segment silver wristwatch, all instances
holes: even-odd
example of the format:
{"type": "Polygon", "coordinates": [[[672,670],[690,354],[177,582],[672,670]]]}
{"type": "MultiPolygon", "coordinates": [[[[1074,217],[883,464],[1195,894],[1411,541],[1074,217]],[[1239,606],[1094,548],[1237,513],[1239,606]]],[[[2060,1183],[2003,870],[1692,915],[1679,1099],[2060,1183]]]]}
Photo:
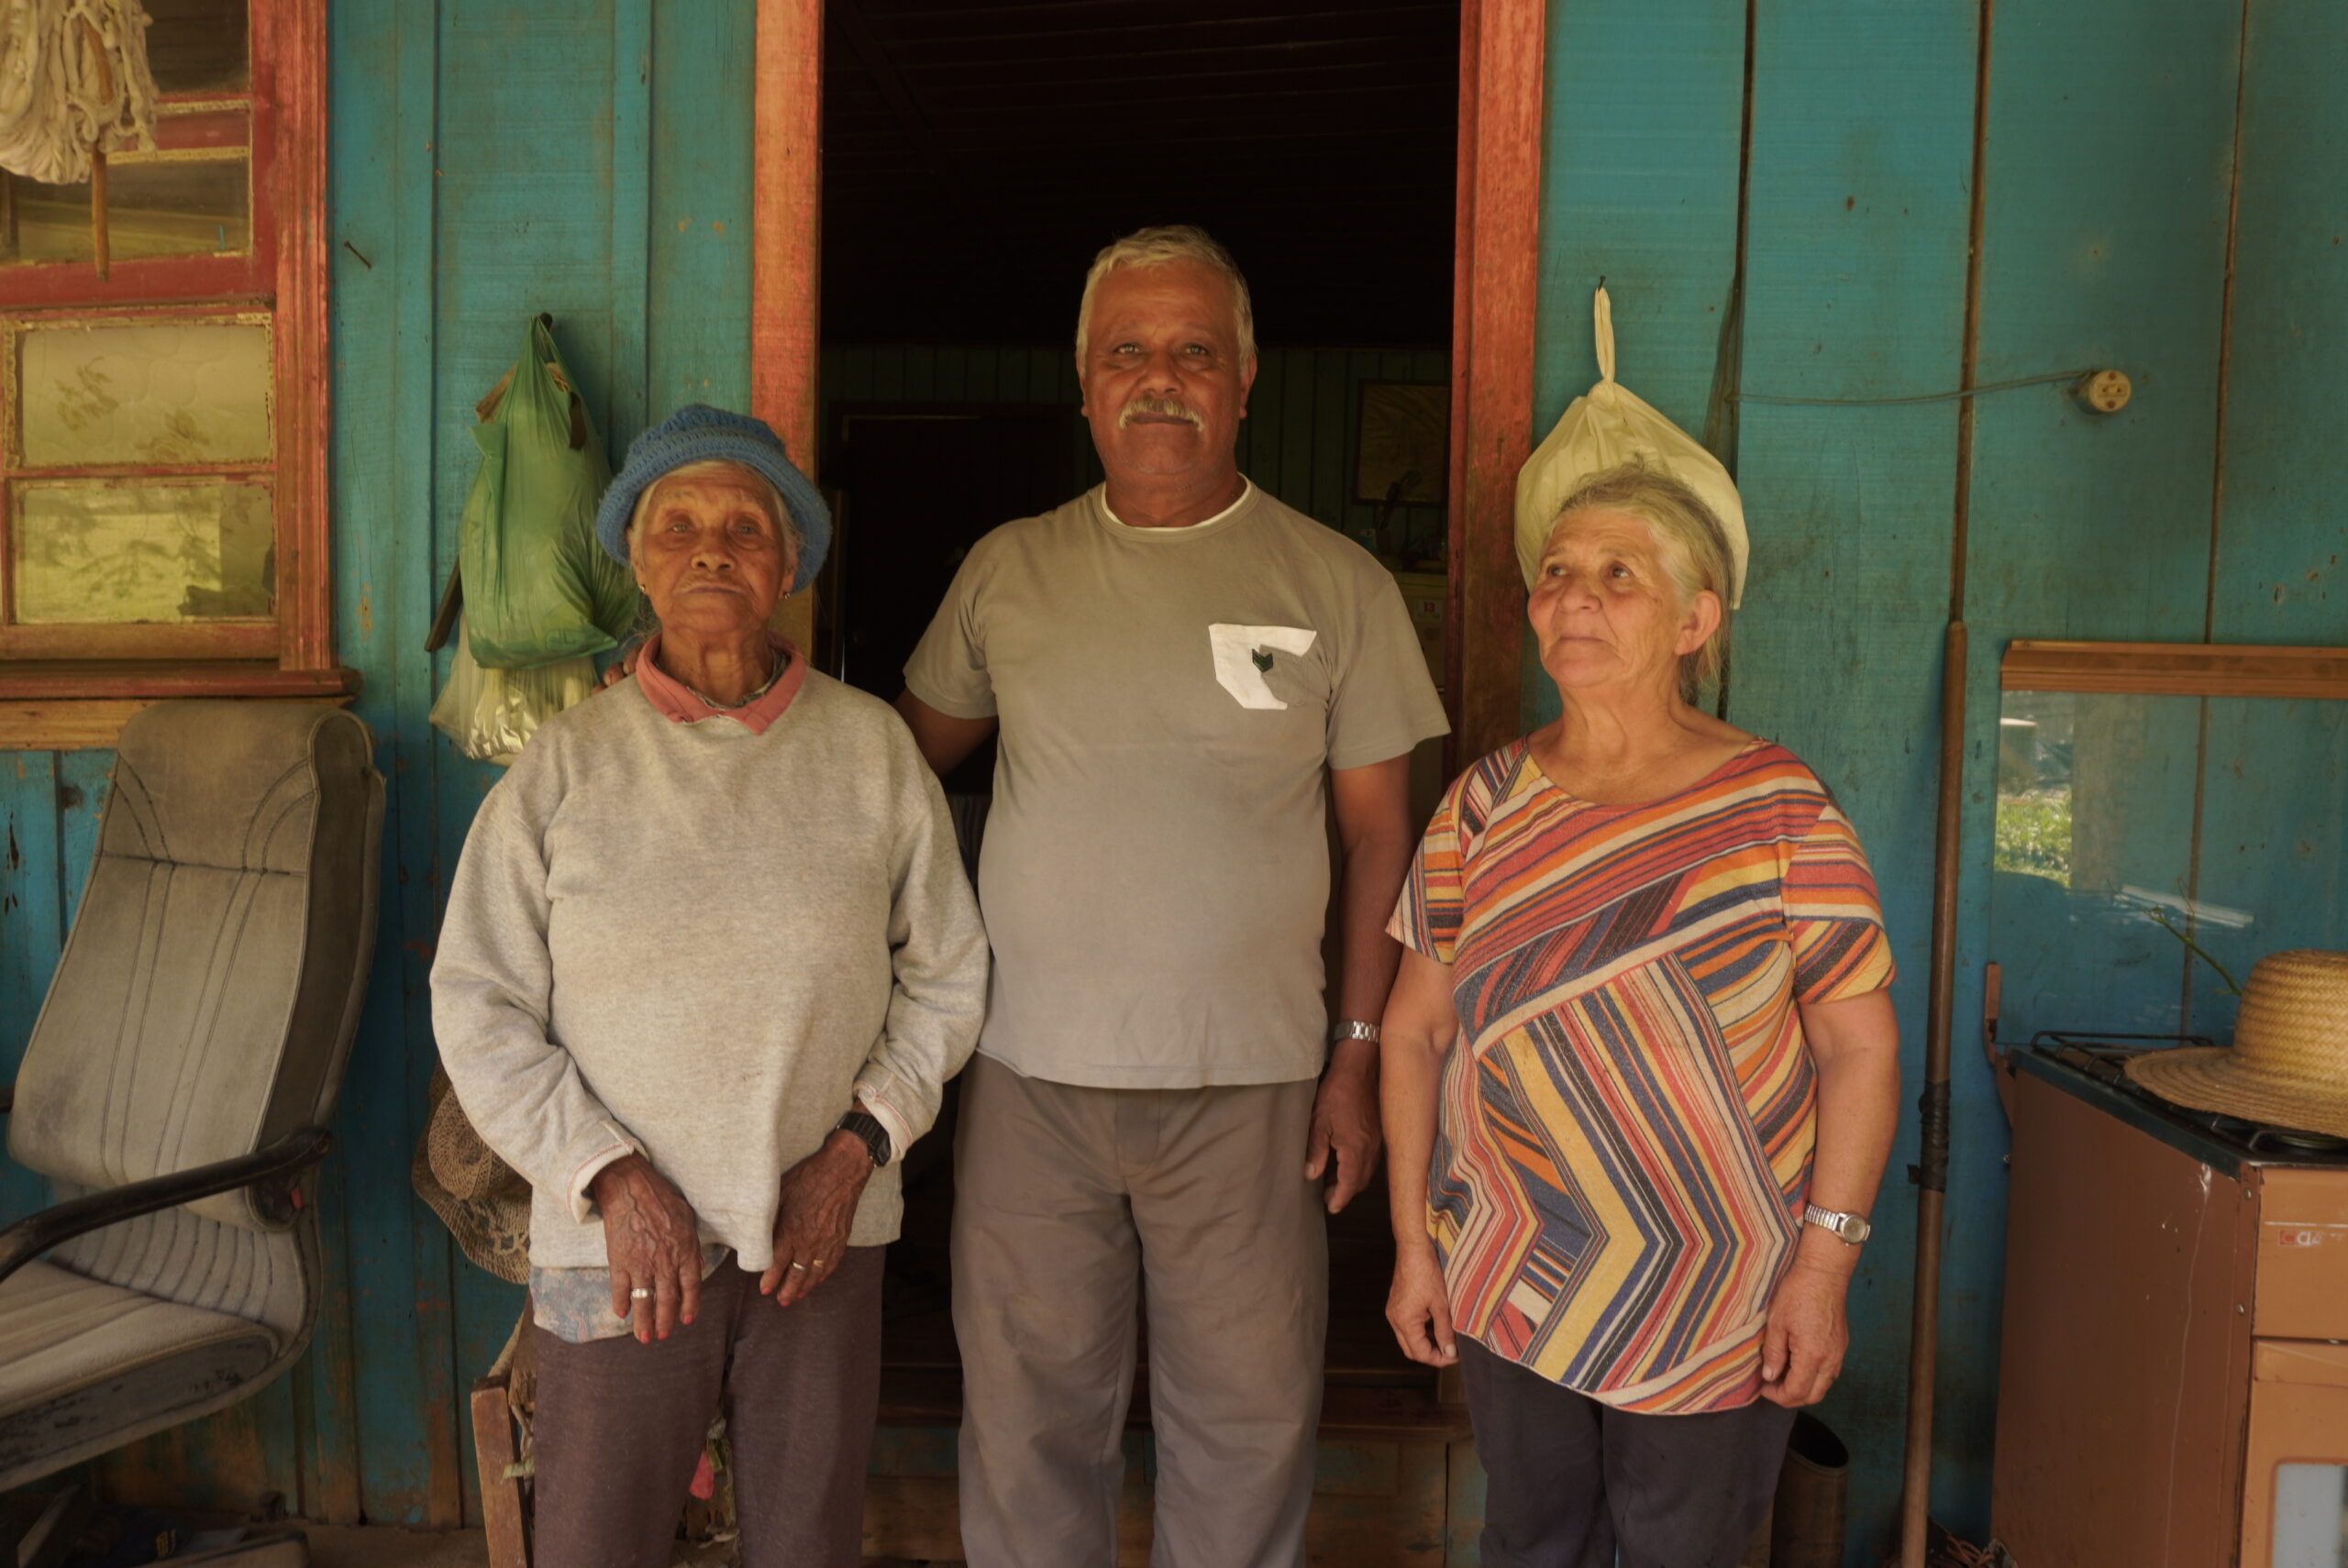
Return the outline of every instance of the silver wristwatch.
{"type": "Polygon", "coordinates": [[[1804,1208],[1803,1223],[1824,1229],[1847,1244],[1856,1246],[1866,1242],[1871,1233],[1871,1225],[1866,1217],[1858,1214],[1829,1210],[1811,1203],[1804,1208]]]}
{"type": "Polygon", "coordinates": [[[1376,1043],[1382,1038],[1379,1025],[1351,1020],[1333,1023],[1329,1035],[1329,1043],[1335,1044],[1356,1040],[1376,1043]]]}

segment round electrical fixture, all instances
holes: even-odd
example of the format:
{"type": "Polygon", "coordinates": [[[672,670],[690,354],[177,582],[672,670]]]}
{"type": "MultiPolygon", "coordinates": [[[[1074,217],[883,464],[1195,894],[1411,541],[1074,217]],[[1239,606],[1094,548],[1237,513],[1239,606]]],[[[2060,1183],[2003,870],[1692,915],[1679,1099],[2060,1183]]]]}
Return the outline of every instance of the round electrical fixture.
{"type": "Polygon", "coordinates": [[[2132,397],[2132,384],[2125,372],[2111,368],[2090,372],[2077,382],[2073,394],[2090,412],[2100,414],[2116,414],[2127,406],[2132,397]]]}

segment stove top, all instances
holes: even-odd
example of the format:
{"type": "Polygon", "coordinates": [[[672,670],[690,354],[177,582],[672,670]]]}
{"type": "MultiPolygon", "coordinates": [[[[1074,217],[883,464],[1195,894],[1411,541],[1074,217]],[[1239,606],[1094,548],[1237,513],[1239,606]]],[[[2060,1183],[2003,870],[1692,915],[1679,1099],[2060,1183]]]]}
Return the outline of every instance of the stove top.
{"type": "Polygon", "coordinates": [[[2029,1046],[2014,1053],[2018,1066],[2059,1066],[2068,1074],[2041,1073],[2057,1083],[2073,1075],[2099,1088],[2114,1107],[2134,1112],[2126,1119],[2191,1154],[2231,1168],[2243,1165],[2348,1167],[2348,1139],[2282,1127],[2170,1102],[2134,1083],[2123,1068],[2128,1057],[2178,1046],[2213,1046],[2214,1040],[2198,1035],[2153,1035],[2052,1031],[2036,1033],[2029,1046]]]}

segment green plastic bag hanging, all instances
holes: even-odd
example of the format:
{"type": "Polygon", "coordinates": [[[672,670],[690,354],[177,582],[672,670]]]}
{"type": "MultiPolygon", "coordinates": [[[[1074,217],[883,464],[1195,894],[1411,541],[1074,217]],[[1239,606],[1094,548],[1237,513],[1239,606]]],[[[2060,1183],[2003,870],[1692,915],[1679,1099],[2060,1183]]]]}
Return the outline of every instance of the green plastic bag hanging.
{"type": "Polygon", "coordinates": [[[606,455],[553,342],[549,315],[531,318],[521,355],[499,390],[482,401],[472,434],[482,458],[462,514],[459,549],[471,657],[484,668],[526,668],[607,650],[627,636],[638,615],[638,592],[626,569],[601,550],[593,528],[596,506],[612,476],[606,455]]]}

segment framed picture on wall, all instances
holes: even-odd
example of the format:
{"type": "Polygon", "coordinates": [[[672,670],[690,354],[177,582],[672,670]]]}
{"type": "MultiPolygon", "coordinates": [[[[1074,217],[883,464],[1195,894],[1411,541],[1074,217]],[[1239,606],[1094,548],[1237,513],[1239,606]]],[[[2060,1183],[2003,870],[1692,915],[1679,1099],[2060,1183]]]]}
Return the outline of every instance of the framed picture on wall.
{"type": "Polygon", "coordinates": [[[1448,384],[1370,381],[1361,383],[1357,452],[1353,496],[1356,501],[1386,504],[1441,505],[1445,502],[1447,480],[1448,384]]]}

